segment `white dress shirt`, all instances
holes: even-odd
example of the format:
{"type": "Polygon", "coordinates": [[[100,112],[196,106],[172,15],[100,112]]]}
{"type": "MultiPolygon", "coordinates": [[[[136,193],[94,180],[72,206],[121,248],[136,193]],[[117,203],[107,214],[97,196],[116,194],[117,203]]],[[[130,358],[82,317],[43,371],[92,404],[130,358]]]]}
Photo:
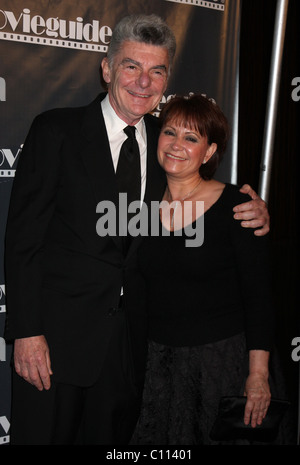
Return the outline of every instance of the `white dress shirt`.
{"type": "MultiPolygon", "coordinates": [[[[102,110],[107,131],[114,167],[116,172],[121,146],[127,137],[123,130],[127,125],[116,113],[112,107],[109,100],[108,94],[101,102],[102,110]]],[[[145,192],[146,180],[147,145],[146,143],[147,139],[145,123],[143,118],[135,125],[136,129],[136,138],[139,146],[140,154],[141,176],[141,201],[143,200],[145,192]]]]}

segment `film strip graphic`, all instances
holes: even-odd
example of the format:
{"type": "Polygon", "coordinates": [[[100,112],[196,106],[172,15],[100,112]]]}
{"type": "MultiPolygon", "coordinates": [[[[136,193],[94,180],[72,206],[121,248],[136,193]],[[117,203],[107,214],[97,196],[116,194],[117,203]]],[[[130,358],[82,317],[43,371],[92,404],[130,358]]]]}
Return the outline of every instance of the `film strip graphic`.
{"type": "Polygon", "coordinates": [[[0,177],[14,177],[15,175],[15,171],[17,170],[0,170],[0,177]]]}
{"type": "Polygon", "coordinates": [[[196,6],[203,7],[216,10],[219,11],[224,11],[225,9],[225,0],[215,0],[211,1],[199,0],[165,0],[167,1],[177,3],[196,6]]]}
{"type": "Polygon", "coordinates": [[[10,436],[7,434],[10,428],[10,424],[6,417],[4,416],[0,416],[0,434],[2,433],[3,435],[2,430],[5,434],[5,436],[0,436],[0,445],[9,443],[10,441],[10,436]]]}
{"type": "Polygon", "coordinates": [[[78,50],[82,51],[103,52],[105,53],[107,50],[107,46],[102,45],[92,44],[67,40],[51,39],[47,38],[21,34],[10,33],[4,32],[0,32],[0,40],[4,40],[24,43],[50,46],[64,48],[69,48],[78,50]]]}
{"type": "Polygon", "coordinates": [[[5,286],[0,284],[0,313],[4,313],[6,311],[5,298],[5,286]]]}

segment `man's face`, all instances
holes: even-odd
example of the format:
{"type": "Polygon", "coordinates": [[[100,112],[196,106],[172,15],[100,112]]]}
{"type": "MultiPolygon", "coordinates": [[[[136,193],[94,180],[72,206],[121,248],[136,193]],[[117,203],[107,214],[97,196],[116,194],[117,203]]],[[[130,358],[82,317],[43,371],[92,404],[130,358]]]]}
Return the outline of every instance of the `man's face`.
{"type": "Polygon", "coordinates": [[[115,111],[120,118],[128,124],[136,124],[141,118],[144,115],[155,109],[159,102],[167,86],[167,82],[169,66],[168,53],[166,48],[137,42],[127,41],[123,43],[119,53],[114,57],[114,62],[110,70],[106,57],[102,62],[103,77],[108,86],[110,102],[115,111]]]}

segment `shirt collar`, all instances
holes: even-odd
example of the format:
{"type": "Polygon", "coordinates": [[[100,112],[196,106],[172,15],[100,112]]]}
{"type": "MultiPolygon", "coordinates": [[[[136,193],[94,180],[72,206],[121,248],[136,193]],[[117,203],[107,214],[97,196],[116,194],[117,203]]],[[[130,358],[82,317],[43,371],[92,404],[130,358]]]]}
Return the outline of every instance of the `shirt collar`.
{"type": "MultiPolygon", "coordinates": [[[[121,132],[127,125],[116,113],[110,103],[109,98],[109,94],[102,100],[101,104],[104,117],[108,134],[115,135],[121,132]]],[[[135,126],[145,145],[146,143],[146,132],[145,127],[144,118],[141,118],[135,126]]]]}

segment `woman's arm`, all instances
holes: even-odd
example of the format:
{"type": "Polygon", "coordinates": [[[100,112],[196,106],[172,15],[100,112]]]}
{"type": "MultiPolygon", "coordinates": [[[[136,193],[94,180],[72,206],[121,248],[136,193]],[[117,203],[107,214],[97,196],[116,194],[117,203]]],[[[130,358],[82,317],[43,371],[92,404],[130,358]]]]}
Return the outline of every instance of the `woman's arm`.
{"type": "Polygon", "coordinates": [[[269,375],[269,357],[274,341],[274,317],[272,295],[272,277],[270,247],[268,235],[264,237],[256,237],[249,228],[242,228],[233,220],[231,231],[231,238],[234,250],[241,296],[243,300],[246,342],[249,354],[249,373],[244,388],[244,394],[247,398],[244,416],[245,424],[253,426],[260,425],[267,412],[270,403],[271,395],[268,379],[269,375]]]}
{"type": "Polygon", "coordinates": [[[244,421],[247,426],[250,422],[252,427],[254,427],[261,424],[266,415],[270,403],[271,397],[270,389],[268,380],[269,372],[268,364],[269,362],[269,352],[262,350],[249,350],[249,374],[245,386],[244,395],[247,396],[247,400],[245,408],[244,421]]]}

